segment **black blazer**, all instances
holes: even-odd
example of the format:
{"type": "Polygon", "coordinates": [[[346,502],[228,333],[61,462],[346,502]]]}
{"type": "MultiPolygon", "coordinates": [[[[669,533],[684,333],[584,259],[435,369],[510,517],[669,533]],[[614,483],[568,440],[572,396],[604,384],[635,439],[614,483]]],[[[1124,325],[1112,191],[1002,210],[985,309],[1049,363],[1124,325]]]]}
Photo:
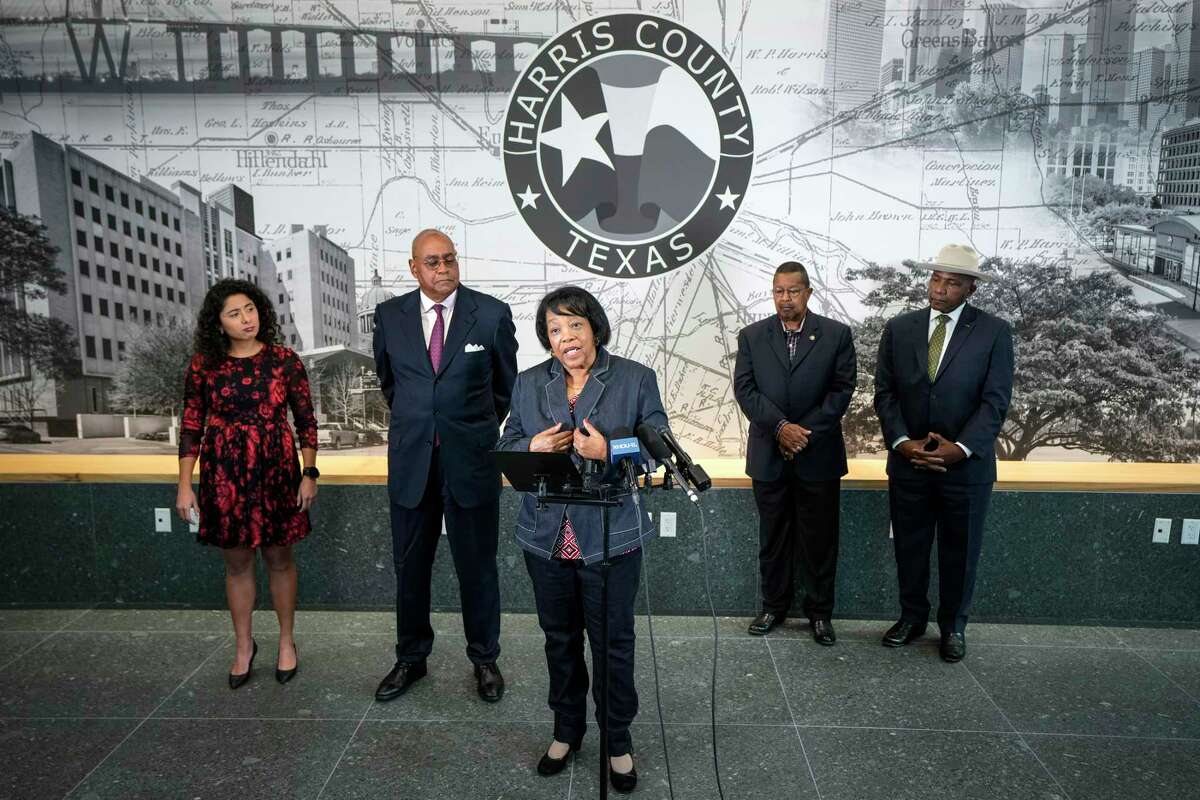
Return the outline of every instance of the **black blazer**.
{"type": "Polygon", "coordinates": [[[785,335],[777,314],[740,330],[734,378],[734,393],[740,407],[750,421],[746,472],[752,479],[768,481],[781,479],[788,464],[778,449],[775,430],[783,419],[812,430],[808,446],[791,459],[791,468],[798,479],[814,481],[833,480],[847,474],[847,463],[841,420],[848,408],[857,380],[856,354],[849,326],[808,310],[794,362],[790,364],[785,335]]]}
{"type": "Polygon", "coordinates": [[[461,507],[474,507],[499,497],[501,478],[488,453],[498,440],[500,423],[507,414],[517,370],[515,328],[508,304],[460,285],[448,331],[439,372],[434,375],[422,327],[419,289],[383,302],[375,309],[373,347],[380,388],[391,409],[388,442],[388,485],[391,501],[412,509],[419,504],[426,487],[435,432],[440,441],[441,461],[450,495],[461,507]]]}
{"type": "Polygon", "coordinates": [[[881,337],[876,371],[874,404],[889,453],[887,474],[896,479],[927,480],[932,476],[955,484],[990,483],[996,480],[995,440],[1003,424],[1010,403],[1013,383],[1014,357],[1011,329],[1007,322],[967,304],[964,309],[948,343],[935,381],[928,379],[928,330],[931,308],[901,314],[888,321],[881,337]],[[951,466],[946,474],[915,470],[908,460],[892,450],[892,443],[903,435],[920,440],[933,431],[972,450],[972,456],[951,466]]]}

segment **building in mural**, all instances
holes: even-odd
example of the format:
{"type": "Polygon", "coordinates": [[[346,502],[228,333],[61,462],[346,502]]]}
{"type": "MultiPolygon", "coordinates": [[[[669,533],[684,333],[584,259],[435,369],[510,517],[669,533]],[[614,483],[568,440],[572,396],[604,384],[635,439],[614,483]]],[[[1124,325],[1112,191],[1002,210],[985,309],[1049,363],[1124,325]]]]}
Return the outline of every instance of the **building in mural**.
{"type": "Polygon", "coordinates": [[[288,235],[275,239],[264,246],[268,266],[275,275],[281,292],[288,300],[297,335],[296,350],[308,350],[336,345],[357,346],[356,309],[354,286],[354,259],[341,247],[328,238],[326,225],[308,227],[293,224],[288,235]]]}
{"type": "Polygon", "coordinates": [[[1136,272],[1157,276],[1180,285],[1186,290],[1179,301],[1193,311],[1200,311],[1200,215],[1179,215],[1164,218],[1150,226],[1130,225],[1115,225],[1115,242],[1114,257],[1124,266],[1136,272]]]}
{"type": "Polygon", "coordinates": [[[1161,47],[1148,47],[1136,52],[1133,59],[1133,72],[1134,78],[1130,83],[1131,93],[1122,107],[1121,119],[1128,125],[1134,127],[1156,129],[1164,116],[1168,113],[1169,107],[1162,97],[1168,91],[1167,80],[1167,52],[1161,47]]]}
{"type": "Polygon", "coordinates": [[[970,58],[973,37],[965,36],[964,3],[960,0],[916,0],[909,15],[909,29],[904,35],[906,80],[912,83],[928,83],[925,92],[938,98],[950,96],[957,84],[970,77],[965,67],[970,58]]]}
{"type": "Polygon", "coordinates": [[[357,314],[358,350],[367,353],[373,353],[374,312],[377,305],[395,296],[392,292],[383,287],[381,277],[377,271],[372,271],[371,286],[358,301],[357,314]]]}
{"type": "Polygon", "coordinates": [[[903,81],[904,77],[904,60],[901,58],[890,58],[883,62],[880,69],[879,82],[878,87],[880,91],[886,91],[891,84],[895,82],[903,81]]]}
{"type": "Polygon", "coordinates": [[[988,3],[982,10],[982,35],[975,44],[975,51],[972,64],[972,81],[975,85],[999,91],[1020,91],[1022,87],[1027,13],[1024,8],[1010,3],[988,3]]]}
{"type": "Polygon", "coordinates": [[[878,90],[880,83],[879,68],[884,32],[880,21],[885,10],[885,0],[862,0],[854,3],[832,3],[827,10],[824,74],[824,90],[835,113],[854,108],[871,99],[878,90]]]}
{"type": "Polygon", "coordinates": [[[1082,94],[1083,123],[1115,123],[1120,117],[1129,87],[1131,70],[1134,65],[1134,35],[1137,19],[1137,0],[1108,0],[1089,6],[1085,40],[1082,94]]]}
{"type": "Polygon", "coordinates": [[[1157,193],[1164,208],[1189,212],[1200,212],[1200,122],[1168,130],[1163,134],[1158,176],[1157,193]]]}
{"type": "MultiPolygon", "coordinates": [[[[186,182],[176,180],[170,191],[144,176],[137,180],[70,146],[64,146],[34,132],[3,156],[6,207],[42,220],[67,286],[66,294],[51,294],[30,310],[68,323],[78,334],[80,376],[44,381],[38,417],[55,434],[75,435],[75,414],[110,413],[112,382],[131,340],[147,327],[191,327],[207,288],[218,279],[235,278],[257,284],[275,304],[282,341],[299,350],[321,337],[329,344],[351,344],[346,313],[354,279],[338,280],[335,275],[353,274],[353,260],[325,237],[323,226],[310,231],[298,225],[281,249],[296,247],[298,255],[292,268],[304,303],[329,301],[330,312],[310,308],[300,315],[254,230],[254,196],[232,184],[206,196],[186,182]],[[301,288],[324,281],[319,291],[301,288]],[[313,258],[301,244],[307,237],[313,258]],[[314,327],[313,318],[329,324],[314,327]]],[[[0,354],[1,384],[35,380],[30,367],[0,354]]]]}
{"type": "MultiPolygon", "coordinates": [[[[199,222],[174,194],[150,180],[131,178],[74,147],[65,147],[40,134],[33,132],[4,155],[4,173],[12,175],[12,207],[19,213],[41,219],[50,243],[57,248],[57,267],[62,271],[67,291],[62,294],[51,293],[31,311],[68,323],[78,334],[79,377],[45,382],[38,414],[57,433],[73,427],[75,414],[107,412],[112,379],[129,343],[142,327],[189,325],[205,288],[199,222]]],[[[33,374],[0,375],[0,380],[33,381],[33,374]]]]}
{"type": "Polygon", "coordinates": [[[200,222],[204,269],[208,287],[220,279],[236,279],[249,281],[263,290],[275,306],[280,338],[290,346],[299,348],[302,344],[295,325],[295,315],[289,297],[279,284],[275,271],[268,268],[262,240],[255,232],[254,197],[236,185],[228,184],[204,198],[198,190],[179,180],[172,187],[185,206],[200,222]]]}

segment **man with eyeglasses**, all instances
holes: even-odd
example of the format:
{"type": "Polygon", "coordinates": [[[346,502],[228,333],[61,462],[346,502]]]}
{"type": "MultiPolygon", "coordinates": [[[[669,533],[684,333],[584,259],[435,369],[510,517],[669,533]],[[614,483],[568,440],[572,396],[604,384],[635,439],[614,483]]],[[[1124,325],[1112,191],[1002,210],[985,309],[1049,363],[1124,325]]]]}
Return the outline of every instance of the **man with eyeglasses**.
{"type": "Polygon", "coordinates": [[[374,356],[381,389],[389,405],[388,480],[395,573],[397,630],[396,664],[378,686],[375,699],[388,702],[402,695],[427,672],[426,663],[435,636],[430,623],[431,572],[443,521],[459,583],[467,656],[473,664],[478,694],[483,701],[498,702],[504,693],[504,680],[498,668],[500,617],[497,563],[500,475],[489,456],[508,411],[517,370],[515,328],[508,304],[460,284],[455,245],[444,232],[427,228],[414,237],[409,268],[419,288],[379,304],[374,315],[374,356]]]}
{"type": "Polygon", "coordinates": [[[857,378],[856,355],[849,326],[808,309],[813,292],[806,268],[798,262],[784,262],[774,273],[772,292],[776,314],[746,327],[739,333],[734,382],[735,398],[749,421],[746,473],[751,478],[760,520],[761,613],[748,625],[750,634],[765,635],[788,617],[793,602],[795,573],[799,572],[805,591],[803,606],[815,642],[828,646],[836,642],[832,619],[839,535],[840,478],[848,471],[841,421],[848,408],[857,378]]]}

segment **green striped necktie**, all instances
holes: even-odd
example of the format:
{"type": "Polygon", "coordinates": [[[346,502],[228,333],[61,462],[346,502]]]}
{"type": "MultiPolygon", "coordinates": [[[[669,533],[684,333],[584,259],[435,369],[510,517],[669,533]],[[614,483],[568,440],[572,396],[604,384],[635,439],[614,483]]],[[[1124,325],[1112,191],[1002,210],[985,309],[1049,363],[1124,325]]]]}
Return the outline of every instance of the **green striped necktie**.
{"type": "Polygon", "coordinates": [[[928,348],[928,375],[931,382],[936,378],[946,336],[946,327],[951,317],[945,314],[941,314],[936,318],[937,325],[929,341],[928,348]]]}

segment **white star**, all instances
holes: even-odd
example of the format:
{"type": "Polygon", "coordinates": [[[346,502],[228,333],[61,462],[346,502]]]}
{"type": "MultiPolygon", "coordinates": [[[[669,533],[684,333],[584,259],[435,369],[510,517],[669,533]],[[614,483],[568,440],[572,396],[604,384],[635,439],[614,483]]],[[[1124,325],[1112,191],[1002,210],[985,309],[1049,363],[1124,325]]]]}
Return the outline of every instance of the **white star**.
{"type": "Polygon", "coordinates": [[[542,193],[533,192],[531,186],[527,186],[526,190],[522,193],[515,194],[521,201],[521,208],[532,208],[536,210],[536,202],[542,193]]]}
{"type": "Polygon", "coordinates": [[[609,116],[607,112],[598,113],[583,119],[564,93],[560,102],[561,126],[551,131],[543,131],[540,141],[560,151],[563,175],[562,183],[566,186],[582,159],[592,160],[614,169],[609,157],[600,145],[596,138],[600,130],[608,121],[609,116]]]}
{"type": "Polygon", "coordinates": [[[720,206],[718,210],[726,208],[735,209],[735,201],[742,195],[731,193],[731,187],[727,186],[723,194],[716,194],[713,196],[720,201],[720,206]]]}

